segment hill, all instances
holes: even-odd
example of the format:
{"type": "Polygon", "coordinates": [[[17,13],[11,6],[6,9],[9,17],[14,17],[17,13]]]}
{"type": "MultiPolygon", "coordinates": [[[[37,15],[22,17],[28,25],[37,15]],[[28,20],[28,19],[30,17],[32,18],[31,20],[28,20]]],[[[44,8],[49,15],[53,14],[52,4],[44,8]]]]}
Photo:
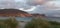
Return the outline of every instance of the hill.
{"type": "Polygon", "coordinates": [[[6,17],[11,16],[12,16],[19,17],[17,16],[22,17],[27,17],[32,15],[30,14],[29,14],[26,12],[16,9],[0,9],[0,16],[6,16],[4,17],[8,16],[6,17]]]}
{"type": "Polygon", "coordinates": [[[0,9],[0,17],[11,17],[9,16],[16,17],[44,17],[46,15],[42,14],[30,14],[24,11],[22,11],[18,9],[0,9]]]}

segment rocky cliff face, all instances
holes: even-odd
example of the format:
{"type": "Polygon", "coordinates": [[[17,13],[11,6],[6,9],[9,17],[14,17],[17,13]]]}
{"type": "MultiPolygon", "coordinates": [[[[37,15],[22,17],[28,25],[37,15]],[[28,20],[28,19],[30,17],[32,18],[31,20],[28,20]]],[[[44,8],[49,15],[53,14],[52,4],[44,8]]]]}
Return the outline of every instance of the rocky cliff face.
{"type": "Polygon", "coordinates": [[[40,14],[30,14],[26,12],[16,9],[0,9],[0,16],[5,17],[13,16],[16,17],[41,17],[46,15],[40,14]]]}

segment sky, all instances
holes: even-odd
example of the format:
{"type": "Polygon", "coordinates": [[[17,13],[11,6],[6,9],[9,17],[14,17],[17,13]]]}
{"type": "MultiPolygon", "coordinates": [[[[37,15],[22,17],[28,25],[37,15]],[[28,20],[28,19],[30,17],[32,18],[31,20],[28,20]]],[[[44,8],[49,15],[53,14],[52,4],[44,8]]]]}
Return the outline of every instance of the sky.
{"type": "MultiPolygon", "coordinates": [[[[12,7],[12,5],[15,5],[15,7],[19,8],[19,10],[25,11],[29,13],[39,13],[39,14],[46,14],[48,16],[60,17],[60,0],[15,0],[15,3],[14,4],[11,4],[11,6],[8,7],[12,7]],[[15,4],[16,4],[16,5],[15,4]]],[[[0,6],[4,6],[4,5],[0,5],[0,6]]],[[[3,3],[4,4],[5,2],[3,3]]],[[[0,0],[1,1],[1,0],[0,0]]],[[[1,2],[0,2],[1,3],[1,2]]],[[[6,3],[7,3],[7,2],[6,3]]],[[[13,3],[13,2],[12,2],[13,3]]]]}

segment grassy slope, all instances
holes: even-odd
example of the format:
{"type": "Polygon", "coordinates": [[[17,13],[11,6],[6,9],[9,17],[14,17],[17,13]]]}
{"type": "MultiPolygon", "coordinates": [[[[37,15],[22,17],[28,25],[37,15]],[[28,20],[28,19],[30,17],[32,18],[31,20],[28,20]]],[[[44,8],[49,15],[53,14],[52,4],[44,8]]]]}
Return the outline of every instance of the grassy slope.
{"type": "Polygon", "coordinates": [[[12,18],[10,18],[6,20],[0,20],[0,28],[16,28],[18,24],[18,23],[13,17],[13,21],[12,18]]]}
{"type": "Polygon", "coordinates": [[[56,22],[51,21],[47,21],[40,18],[38,19],[34,19],[30,22],[27,23],[25,27],[26,28],[60,28],[60,23],[59,23],[55,21],[56,22]]]}

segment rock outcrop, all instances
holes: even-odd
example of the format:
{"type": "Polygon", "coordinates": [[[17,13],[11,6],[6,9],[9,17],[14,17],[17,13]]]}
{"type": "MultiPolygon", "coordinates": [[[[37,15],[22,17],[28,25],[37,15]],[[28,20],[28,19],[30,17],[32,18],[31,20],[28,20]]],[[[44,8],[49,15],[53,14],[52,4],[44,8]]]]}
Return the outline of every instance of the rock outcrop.
{"type": "Polygon", "coordinates": [[[45,14],[31,14],[33,18],[34,17],[46,17],[45,14]]]}

